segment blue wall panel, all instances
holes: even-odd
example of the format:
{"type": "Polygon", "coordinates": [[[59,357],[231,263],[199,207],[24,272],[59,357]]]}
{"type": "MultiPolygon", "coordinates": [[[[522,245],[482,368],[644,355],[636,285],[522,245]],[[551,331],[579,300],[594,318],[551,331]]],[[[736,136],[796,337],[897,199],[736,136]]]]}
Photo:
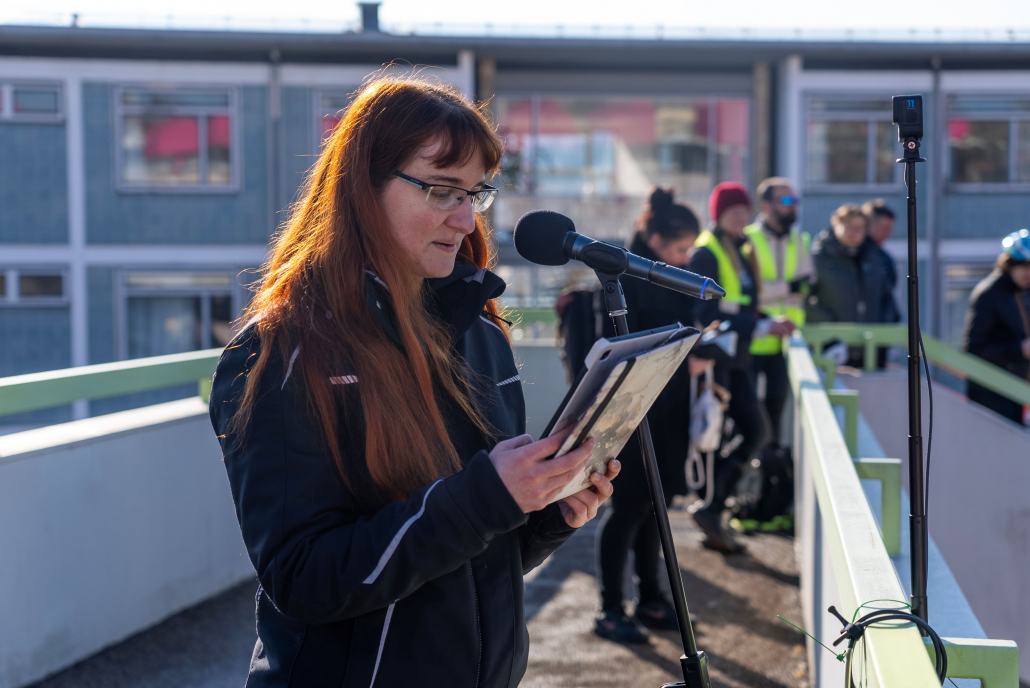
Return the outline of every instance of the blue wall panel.
{"type": "Polygon", "coordinates": [[[87,268],[88,304],[88,316],[89,330],[88,334],[89,364],[107,363],[116,360],[114,282],[114,269],[105,267],[99,268],[87,268]]]}
{"type": "MultiPolygon", "coordinates": [[[[282,120],[284,149],[281,186],[282,192],[279,205],[280,210],[285,209],[294,201],[309,169],[313,166],[316,160],[314,124],[312,110],[313,90],[308,88],[288,87],[282,89],[282,120]]],[[[284,222],[287,218],[286,213],[279,212],[278,222],[284,222]]]]}
{"type": "Polygon", "coordinates": [[[1006,234],[1024,227],[1030,227],[1030,194],[946,194],[942,202],[941,238],[998,238],[1000,251],[1000,241],[1006,234]]]}
{"type": "MultiPolygon", "coordinates": [[[[67,368],[71,366],[70,317],[68,307],[13,307],[0,309],[0,377],[67,368]]],[[[0,425],[39,425],[66,421],[71,419],[70,406],[61,407],[5,416],[0,416],[0,425]]]]}
{"type": "Polygon", "coordinates": [[[64,243],[68,241],[67,148],[65,127],[63,123],[2,123],[0,127],[0,201],[0,243],[64,243]]]}
{"type": "Polygon", "coordinates": [[[238,191],[231,193],[119,193],[115,186],[114,157],[115,153],[112,84],[88,83],[83,86],[85,121],[87,179],[87,236],[90,244],[208,244],[267,243],[271,229],[268,199],[268,112],[267,90],[263,87],[240,87],[239,116],[235,124],[239,129],[242,151],[234,151],[241,159],[241,183],[238,191]]]}

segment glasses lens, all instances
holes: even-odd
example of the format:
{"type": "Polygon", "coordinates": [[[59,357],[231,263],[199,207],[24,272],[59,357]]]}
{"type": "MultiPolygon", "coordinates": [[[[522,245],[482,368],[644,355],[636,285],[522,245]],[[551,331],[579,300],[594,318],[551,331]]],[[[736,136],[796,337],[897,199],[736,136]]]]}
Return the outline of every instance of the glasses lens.
{"type": "Polygon", "coordinates": [[[460,190],[448,187],[438,187],[434,186],[428,188],[427,192],[426,201],[431,207],[441,210],[450,210],[456,208],[464,199],[467,194],[460,190]]]}
{"type": "Polygon", "coordinates": [[[475,212],[484,212],[490,207],[496,197],[497,193],[497,189],[491,189],[478,192],[473,198],[473,208],[475,212]]]}
{"type": "Polygon", "coordinates": [[[799,203],[799,199],[795,196],[786,195],[780,198],[779,201],[781,205],[787,206],[791,206],[795,205],[799,203]]]}

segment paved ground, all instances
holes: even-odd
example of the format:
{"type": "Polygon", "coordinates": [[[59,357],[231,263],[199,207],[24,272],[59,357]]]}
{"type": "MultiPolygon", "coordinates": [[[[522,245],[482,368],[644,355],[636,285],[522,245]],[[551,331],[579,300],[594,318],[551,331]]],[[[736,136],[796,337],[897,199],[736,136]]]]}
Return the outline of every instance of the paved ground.
{"type": "MultiPolygon", "coordinates": [[[[682,509],[671,512],[680,561],[699,646],[709,654],[714,688],[808,688],[800,634],[776,619],[777,613],[793,620],[801,618],[792,540],[768,535],[749,538],[750,555],[727,558],[700,548],[700,535],[682,509]]],[[[679,678],[677,633],[655,634],[646,647],[619,646],[594,636],[591,631],[598,597],[595,579],[595,526],[591,523],[527,579],[526,601],[532,643],[529,670],[522,684],[525,688],[576,687],[656,688],[679,678]]],[[[39,683],[34,688],[243,688],[254,639],[254,584],[248,582],[39,683]]]]}

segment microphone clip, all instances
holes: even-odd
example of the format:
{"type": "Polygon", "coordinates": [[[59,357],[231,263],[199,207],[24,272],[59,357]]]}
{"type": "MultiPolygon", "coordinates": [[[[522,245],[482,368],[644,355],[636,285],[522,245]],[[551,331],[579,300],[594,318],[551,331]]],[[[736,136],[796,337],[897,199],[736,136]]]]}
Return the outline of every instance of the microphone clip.
{"type": "Polygon", "coordinates": [[[619,275],[625,273],[629,266],[627,254],[625,250],[619,247],[599,241],[593,241],[579,251],[578,260],[597,272],[609,275],[619,275]]]}

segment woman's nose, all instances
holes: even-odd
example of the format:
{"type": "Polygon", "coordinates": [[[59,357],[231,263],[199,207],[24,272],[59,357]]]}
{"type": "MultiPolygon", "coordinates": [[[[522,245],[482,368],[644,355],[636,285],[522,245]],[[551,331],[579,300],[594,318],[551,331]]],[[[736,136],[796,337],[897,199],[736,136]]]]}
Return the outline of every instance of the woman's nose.
{"type": "Polygon", "coordinates": [[[465,198],[458,207],[449,215],[445,224],[450,227],[467,235],[472,233],[475,229],[475,222],[474,213],[470,196],[465,198]]]}

